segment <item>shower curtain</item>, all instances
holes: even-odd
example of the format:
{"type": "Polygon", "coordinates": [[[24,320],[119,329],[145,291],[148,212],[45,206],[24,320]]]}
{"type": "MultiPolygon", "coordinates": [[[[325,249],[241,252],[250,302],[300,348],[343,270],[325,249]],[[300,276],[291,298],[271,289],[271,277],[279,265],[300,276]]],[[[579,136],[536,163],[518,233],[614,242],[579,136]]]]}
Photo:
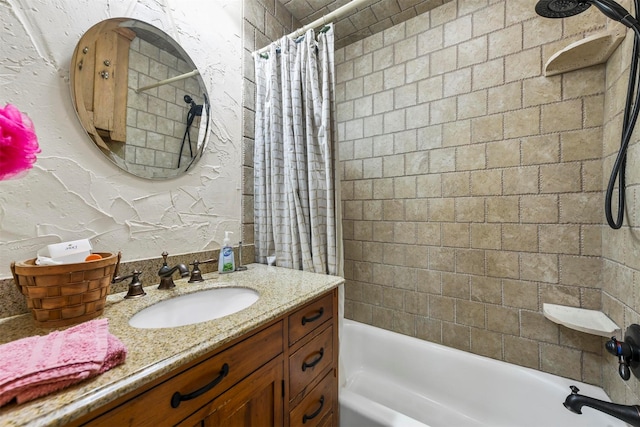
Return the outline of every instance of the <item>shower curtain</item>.
{"type": "Polygon", "coordinates": [[[342,276],[339,211],[335,169],[337,158],[334,145],[334,130],[332,124],[332,104],[334,93],[334,51],[333,28],[331,24],[328,31],[320,33],[316,41],[314,30],[309,30],[298,44],[286,36],[269,46],[268,59],[255,53],[256,103],[254,169],[255,250],[257,262],[266,263],[268,257],[275,256],[277,266],[342,276]]]}

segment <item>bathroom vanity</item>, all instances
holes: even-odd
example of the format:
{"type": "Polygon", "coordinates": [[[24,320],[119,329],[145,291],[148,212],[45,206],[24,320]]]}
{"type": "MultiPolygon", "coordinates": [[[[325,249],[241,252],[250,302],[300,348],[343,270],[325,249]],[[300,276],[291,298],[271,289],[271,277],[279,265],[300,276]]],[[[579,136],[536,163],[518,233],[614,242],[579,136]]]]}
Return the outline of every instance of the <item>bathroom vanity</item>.
{"type": "MultiPolygon", "coordinates": [[[[77,426],[150,425],[212,426],[219,425],[282,425],[329,426],[338,424],[338,316],[338,287],[343,278],[307,273],[260,265],[250,265],[248,271],[224,275],[212,274],[201,284],[188,284],[185,279],[177,281],[175,291],[157,291],[153,285],[147,288],[148,296],[135,300],[123,300],[121,294],[109,296],[104,316],[110,320],[110,331],[124,342],[128,349],[127,363],[75,387],[23,405],[11,405],[0,409],[0,425],[66,425],[77,426]],[[174,328],[154,329],[137,329],[128,325],[127,320],[138,311],[162,299],[217,286],[244,286],[259,291],[260,297],[255,304],[237,313],[216,320],[174,328]]],[[[0,320],[0,335],[20,322],[31,323],[27,316],[0,320]]],[[[23,325],[21,334],[28,336],[32,326],[23,325]]]]}

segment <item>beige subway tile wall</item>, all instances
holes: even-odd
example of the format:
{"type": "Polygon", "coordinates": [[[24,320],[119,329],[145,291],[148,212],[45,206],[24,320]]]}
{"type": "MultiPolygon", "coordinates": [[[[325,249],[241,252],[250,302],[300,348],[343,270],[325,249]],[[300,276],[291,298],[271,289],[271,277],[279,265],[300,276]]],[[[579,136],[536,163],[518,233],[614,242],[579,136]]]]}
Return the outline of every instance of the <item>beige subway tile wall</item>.
{"type": "MultiPolygon", "coordinates": [[[[603,310],[624,327],[637,319],[640,302],[640,244],[635,226],[612,232],[604,227],[603,191],[618,143],[625,84],[632,40],[627,40],[608,63],[545,78],[542,66],[551,55],[568,44],[611,25],[595,8],[575,17],[559,21],[536,16],[533,1],[454,1],[336,51],[337,86],[336,91],[342,182],[347,317],[412,336],[605,387],[616,401],[638,401],[638,380],[625,383],[617,376],[616,360],[604,353],[602,338],[566,329],[547,320],[542,313],[543,302],[603,310]]],[[[634,209],[640,205],[635,199],[640,172],[629,172],[629,206],[634,209]]],[[[639,213],[631,208],[629,222],[637,225],[639,213]]]]}
{"type": "MultiPolygon", "coordinates": [[[[623,226],[618,231],[605,226],[601,235],[602,278],[600,283],[603,311],[625,330],[631,324],[640,323],[640,235],[640,204],[638,199],[640,187],[640,171],[636,165],[640,154],[638,140],[638,130],[632,136],[628,152],[628,161],[626,177],[626,186],[627,204],[623,226]]],[[[606,188],[620,144],[621,126],[628,80],[628,72],[632,50],[633,39],[628,36],[606,64],[606,81],[602,152],[602,188],[606,188]]],[[[618,363],[615,357],[606,355],[605,360],[603,385],[613,401],[635,404],[640,400],[640,382],[632,375],[631,380],[624,382],[615,374],[618,368],[618,363]]],[[[630,1],[621,2],[627,9],[632,10],[630,1]]],[[[594,370],[598,361],[589,360],[594,370]]],[[[613,209],[614,219],[617,214],[616,202],[613,209]]],[[[613,198],[617,201],[617,189],[613,198]]]]}
{"type": "MultiPolygon", "coordinates": [[[[506,361],[603,386],[615,402],[638,403],[640,382],[633,378],[625,383],[617,375],[617,361],[602,350],[604,340],[552,324],[541,315],[543,302],[603,310],[623,328],[640,321],[640,243],[638,239],[640,219],[640,170],[630,163],[627,174],[628,214],[623,230],[614,231],[604,225],[603,194],[618,147],[632,42],[629,36],[606,64],[547,78],[542,75],[543,62],[570,43],[613,25],[594,9],[562,21],[538,18],[533,9],[535,1],[454,1],[336,51],[336,115],[339,129],[347,286],[346,317],[506,361]]],[[[278,1],[245,1],[244,198],[244,240],[253,241],[252,194],[254,87],[252,51],[300,26],[278,1]]],[[[640,157],[640,146],[635,135],[628,155],[632,164],[640,157]]]]}

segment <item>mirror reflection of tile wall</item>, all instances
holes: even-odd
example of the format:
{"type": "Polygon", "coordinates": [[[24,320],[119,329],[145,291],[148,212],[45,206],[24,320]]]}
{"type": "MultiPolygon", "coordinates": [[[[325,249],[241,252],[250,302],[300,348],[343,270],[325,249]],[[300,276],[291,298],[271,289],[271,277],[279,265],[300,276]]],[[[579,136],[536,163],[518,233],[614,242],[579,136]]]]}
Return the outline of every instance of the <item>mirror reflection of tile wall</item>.
{"type": "MultiPolygon", "coordinates": [[[[138,172],[158,176],[167,176],[167,173],[178,168],[178,158],[187,126],[187,115],[191,106],[184,101],[184,95],[189,95],[198,105],[202,105],[204,101],[202,94],[204,90],[200,87],[196,76],[136,93],[136,89],[169,78],[193,71],[184,60],[137,37],[131,43],[129,57],[129,84],[127,108],[127,143],[110,147],[121,157],[125,158],[131,167],[139,168],[138,172]]],[[[195,155],[201,117],[196,117],[190,128],[191,149],[195,155]]],[[[187,166],[192,158],[188,138],[185,138],[180,165],[181,170],[187,166]]]]}

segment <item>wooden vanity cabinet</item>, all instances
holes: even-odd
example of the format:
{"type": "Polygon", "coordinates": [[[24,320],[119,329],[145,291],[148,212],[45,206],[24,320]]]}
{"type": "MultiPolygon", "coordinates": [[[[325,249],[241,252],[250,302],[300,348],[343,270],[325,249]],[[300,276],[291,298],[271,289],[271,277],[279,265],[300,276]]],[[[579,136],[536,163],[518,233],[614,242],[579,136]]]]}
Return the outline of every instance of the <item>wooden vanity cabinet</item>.
{"type": "MultiPolygon", "coordinates": [[[[282,350],[283,321],[280,320],[225,349],[208,356],[185,369],[181,369],[162,378],[159,383],[142,393],[134,392],[118,406],[85,424],[96,427],[131,426],[166,426],[178,424],[207,405],[214,405],[215,399],[222,395],[228,395],[229,390],[243,390],[247,381],[252,381],[256,373],[268,372],[269,378],[279,373],[279,377],[271,379],[281,390],[282,376],[282,350]]],[[[271,404],[275,407],[282,404],[276,398],[271,404]]],[[[203,418],[209,414],[203,411],[203,418]]],[[[197,425],[195,420],[190,425],[197,425]]],[[[213,407],[210,412],[216,412],[213,407]]],[[[262,389],[255,392],[262,393],[262,389]]]]}
{"type": "Polygon", "coordinates": [[[337,290],[333,290],[303,306],[208,354],[73,422],[71,426],[177,426],[190,427],[239,426],[302,426],[338,426],[337,349],[337,290]]]}

